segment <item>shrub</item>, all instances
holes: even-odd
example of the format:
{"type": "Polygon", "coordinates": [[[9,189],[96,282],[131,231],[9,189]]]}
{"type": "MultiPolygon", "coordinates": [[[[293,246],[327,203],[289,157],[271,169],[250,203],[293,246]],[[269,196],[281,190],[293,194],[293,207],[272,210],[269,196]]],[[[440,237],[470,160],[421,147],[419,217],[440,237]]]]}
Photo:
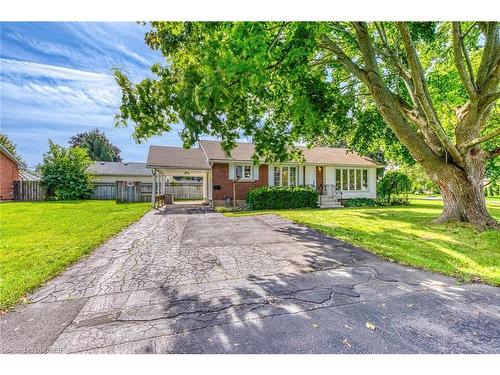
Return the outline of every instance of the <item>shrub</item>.
{"type": "Polygon", "coordinates": [[[48,187],[50,193],[58,200],[69,200],[91,198],[93,187],[90,174],[86,171],[92,162],[86,150],[79,147],[69,148],[65,148],[56,144],[49,140],[49,151],[44,154],[43,164],[40,169],[42,177],[42,183],[48,187]]]}
{"type": "Polygon", "coordinates": [[[392,201],[396,198],[401,195],[405,195],[405,199],[407,200],[407,194],[411,189],[412,185],[411,181],[408,176],[400,172],[395,171],[386,173],[382,179],[378,183],[377,190],[379,198],[383,201],[388,205],[392,205],[392,201]]]}
{"type": "Polygon", "coordinates": [[[315,189],[308,187],[297,186],[285,187],[272,187],[266,186],[251,190],[247,194],[247,205],[249,209],[257,210],[268,209],[281,209],[304,208],[317,208],[319,195],[315,189]]]}
{"type": "Polygon", "coordinates": [[[361,207],[378,206],[379,204],[376,200],[367,198],[352,198],[354,199],[350,199],[346,200],[344,206],[347,207],[361,207]]]}

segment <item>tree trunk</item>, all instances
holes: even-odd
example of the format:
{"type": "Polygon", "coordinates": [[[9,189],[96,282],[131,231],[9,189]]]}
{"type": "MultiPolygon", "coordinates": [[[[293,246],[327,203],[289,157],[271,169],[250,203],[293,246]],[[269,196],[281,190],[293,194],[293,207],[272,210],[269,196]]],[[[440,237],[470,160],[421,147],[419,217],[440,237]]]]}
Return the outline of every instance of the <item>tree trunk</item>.
{"type": "Polygon", "coordinates": [[[490,228],[500,229],[498,222],[487,212],[483,186],[483,173],[475,173],[471,171],[462,170],[447,164],[445,167],[438,170],[433,170],[431,176],[438,184],[442,193],[444,208],[442,214],[434,221],[437,223],[443,223],[451,221],[459,221],[468,222],[472,224],[476,230],[481,231],[490,228]]]}

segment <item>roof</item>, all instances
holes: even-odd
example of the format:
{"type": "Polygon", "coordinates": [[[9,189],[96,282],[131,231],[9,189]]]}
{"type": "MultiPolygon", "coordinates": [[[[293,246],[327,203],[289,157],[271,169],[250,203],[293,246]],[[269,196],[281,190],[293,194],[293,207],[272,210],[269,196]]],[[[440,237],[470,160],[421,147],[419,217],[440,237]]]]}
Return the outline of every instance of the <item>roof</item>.
{"type": "Polygon", "coordinates": [[[40,181],[41,178],[39,174],[35,171],[33,171],[25,169],[21,169],[20,171],[19,169],[20,180],[25,181],[40,181]]]}
{"type": "Polygon", "coordinates": [[[140,176],[151,176],[151,171],[146,167],[146,163],[128,162],[106,162],[96,161],[88,168],[89,172],[90,172],[96,175],[117,175],[140,176]]]}
{"type": "Polygon", "coordinates": [[[302,151],[305,158],[306,162],[314,164],[328,164],[356,166],[376,167],[380,167],[381,165],[371,158],[360,155],[357,153],[344,148],[320,147],[316,147],[309,149],[305,147],[299,147],[302,151]]]}
{"type": "Polygon", "coordinates": [[[20,167],[23,167],[23,163],[16,157],[6,148],[1,144],[0,145],[0,151],[10,159],[14,162],[20,167]]]}
{"type": "Polygon", "coordinates": [[[252,159],[255,149],[255,145],[250,143],[237,143],[235,147],[231,152],[230,158],[227,156],[222,148],[220,141],[215,141],[201,140],[199,143],[205,152],[207,156],[210,160],[232,160],[241,161],[254,160],[252,159]]]}
{"type": "Polygon", "coordinates": [[[211,170],[207,157],[201,148],[196,148],[186,149],[178,147],[154,146],[150,146],[147,162],[147,167],[154,167],[188,169],[207,170],[211,170]]]}
{"type": "MultiPolygon", "coordinates": [[[[303,153],[306,163],[317,164],[328,164],[356,166],[377,167],[381,165],[371,158],[362,156],[353,151],[343,148],[321,147],[315,147],[310,149],[300,146],[298,147],[303,153]]],[[[201,140],[200,144],[210,160],[216,160],[253,161],[252,157],[254,153],[255,148],[254,144],[248,143],[237,143],[235,148],[231,152],[229,158],[222,149],[220,141],[213,141],[201,140]]]]}

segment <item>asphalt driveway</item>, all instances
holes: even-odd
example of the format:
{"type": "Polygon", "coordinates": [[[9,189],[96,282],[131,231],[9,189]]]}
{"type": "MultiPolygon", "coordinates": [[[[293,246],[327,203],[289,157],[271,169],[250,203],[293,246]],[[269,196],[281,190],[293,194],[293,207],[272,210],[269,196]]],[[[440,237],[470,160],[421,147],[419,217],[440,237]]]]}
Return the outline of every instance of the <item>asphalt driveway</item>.
{"type": "Polygon", "coordinates": [[[500,353],[500,289],[480,284],[460,284],[454,279],[384,261],[360,249],[272,215],[230,218],[198,209],[178,209],[174,212],[153,211],[29,297],[30,302],[0,317],[1,352],[102,353],[500,353]]]}

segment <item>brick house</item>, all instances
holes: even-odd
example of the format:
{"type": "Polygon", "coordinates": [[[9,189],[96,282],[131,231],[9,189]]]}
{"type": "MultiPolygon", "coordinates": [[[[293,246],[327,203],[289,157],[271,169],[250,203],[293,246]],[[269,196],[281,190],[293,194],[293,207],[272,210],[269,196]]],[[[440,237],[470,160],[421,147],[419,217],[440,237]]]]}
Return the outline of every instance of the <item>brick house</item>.
{"type": "Polygon", "coordinates": [[[150,146],[146,167],[152,169],[154,193],[158,194],[164,191],[165,182],[172,176],[195,176],[203,178],[203,198],[213,206],[232,204],[235,196],[237,205],[244,205],[247,192],[254,188],[262,186],[284,186],[297,185],[310,186],[318,190],[325,207],[332,207],[338,205],[338,201],[354,198],[376,198],[376,170],[382,166],[373,160],[342,148],[318,147],[313,148],[299,147],[302,151],[305,161],[301,163],[294,161],[282,163],[268,163],[262,162],[257,165],[253,164],[254,145],[250,143],[238,143],[229,156],[225,154],[219,141],[201,140],[196,148],[186,149],[175,147],[150,146]]]}
{"type": "Polygon", "coordinates": [[[19,180],[20,178],[20,170],[22,167],[22,163],[10,152],[2,145],[0,143],[0,201],[9,200],[14,200],[14,181],[19,180]]]}

